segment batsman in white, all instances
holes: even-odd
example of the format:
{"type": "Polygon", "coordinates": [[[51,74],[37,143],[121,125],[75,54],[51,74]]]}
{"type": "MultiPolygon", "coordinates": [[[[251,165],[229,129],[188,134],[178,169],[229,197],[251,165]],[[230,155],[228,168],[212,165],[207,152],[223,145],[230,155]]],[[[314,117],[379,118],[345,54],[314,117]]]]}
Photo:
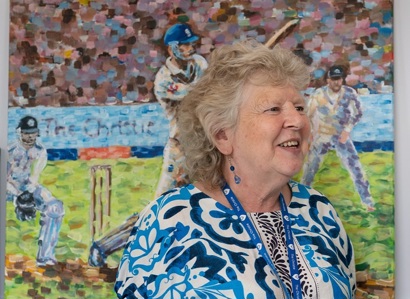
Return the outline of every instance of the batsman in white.
{"type": "Polygon", "coordinates": [[[26,116],[21,118],[17,127],[17,134],[19,138],[8,146],[7,179],[7,201],[13,202],[17,219],[21,221],[30,221],[36,218],[36,212],[40,211],[40,231],[38,241],[38,250],[36,260],[38,266],[53,265],[57,263],[55,256],[55,248],[57,243],[64,211],[63,203],[52,195],[50,191],[43,186],[39,184],[39,178],[41,173],[46,166],[47,162],[47,153],[45,147],[38,140],[39,132],[37,119],[31,116],[26,116]]]}
{"type": "MultiPolygon", "coordinates": [[[[199,40],[199,36],[194,33],[189,25],[184,23],[177,23],[170,27],[166,32],[164,36],[164,43],[167,48],[168,57],[163,65],[156,74],[154,82],[154,93],[157,99],[164,111],[169,123],[169,138],[164,148],[162,170],[154,197],[155,198],[159,197],[162,193],[176,187],[189,183],[189,179],[183,169],[182,164],[184,160],[184,156],[180,148],[178,137],[178,129],[176,125],[176,113],[180,102],[188,92],[189,86],[197,81],[208,65],[206,59],[196,53],[195,44],[199,40]]],[[[116,250],[123,248],[128,238],[134,223],[138,218],[138,214],[133,214],[121,225],[109,232],[102,238],[93,242],[90,249],[89,264],[93,266],[102,266],[106,263],[106,258],[116,250]]]]}
{"type": "Polygon", "coordinates": [[[164,40],[169,56],[164,64],[157,73],[154,82],[154,92],[157,99],[165,111],[166,116],[169,121],[169,138],[163,152],[163,165],[157,189],[154,198],[156,198],[164,192],[176,187],[189,183],[189,179],[186,175],[183,169],[182,164],[184,160],[184,156],[180,148],[178,137],[178,129],[176,125],[176,112],[180,102],[188,92],[191,84],[195,83],[202,75],[208,65],[206,59],[200,55],[196,54],[195,45],[199,38],[192,30],[188,24],[183,23],[179,23],[170,27],[165,33],[164,40]]]}

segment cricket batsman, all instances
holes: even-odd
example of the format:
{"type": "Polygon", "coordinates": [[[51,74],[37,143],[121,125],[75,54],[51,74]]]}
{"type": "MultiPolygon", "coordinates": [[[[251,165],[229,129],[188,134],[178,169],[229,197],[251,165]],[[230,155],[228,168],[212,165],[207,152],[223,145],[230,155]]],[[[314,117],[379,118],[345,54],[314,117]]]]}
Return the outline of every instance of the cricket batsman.
{"type": "Polygon", "coordinates": [[[17,128],[18,140],[8,146],[7,179],[7,201],[12,202],[15,207],[15,213],[18,220],[23,221],[31,221],[36,218],[37,210],[40,214],[40,230],[38,240],[38,250],[36,260],[37,266],[43,267],[49,265],[55,265],[57,262],[54,251],[57,244],[59,234],[62,220],[64,213],[63,202],[57,199],[43,186],[39,182],[39,178],[47,163],[47,153],[45,147],[38,140],[39,132],[37,119],[31,116],[24,116],[19,122],[17,128]]]}
{"type": "Polygon", "coordinates": [[[190,84],[195,83],[203,73],[208,65],[206,59],[200,55],[196,54],[195,45],[199,38],[192,30],[188,24],[183,23],[179,23],[170,27],[166,32],[164,38],[164,43],[167,47],[168,57],[165,63],[159,70],[156,75],[154,83],[154,93],[158,101],[164,110],[170,126],[169,137],[163,153],[163,165],[157,189],[154,198],[158,197],[164,192],[176,187],[189,183],[189,180],[183,169],[182,165],[184,158],[178,139],[178,129],[176,125],[176,113],[180,102],[189,91],[190,84]]]}

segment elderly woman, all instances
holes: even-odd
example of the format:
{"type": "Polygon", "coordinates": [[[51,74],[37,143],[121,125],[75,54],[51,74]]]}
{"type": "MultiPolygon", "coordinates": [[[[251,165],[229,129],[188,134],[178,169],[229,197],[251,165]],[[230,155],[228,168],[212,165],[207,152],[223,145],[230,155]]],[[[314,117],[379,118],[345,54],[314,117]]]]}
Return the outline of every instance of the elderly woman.
{"type": "Polygon", "coordinates": [[[179,139],[186,155],[186,168],[194,183],[168,191],[142,211],[129,240],[119,267],[115,289],[119,298],[241,298],[245,299],[278,298],[353,298],[356,286],[353,250],[351,243],[336,212],[327,198],[317,191],[291,180],[301,168],[307,151],[310,134],[309,120],[305,113],[305,103],[301,92],[309,81],[309,74],[303,62],[289,51],[279,48],[270,49],[254,42],[247,41],[220,47],[211,54],[209,68],[182,102],[178,114],[179,139]]]}

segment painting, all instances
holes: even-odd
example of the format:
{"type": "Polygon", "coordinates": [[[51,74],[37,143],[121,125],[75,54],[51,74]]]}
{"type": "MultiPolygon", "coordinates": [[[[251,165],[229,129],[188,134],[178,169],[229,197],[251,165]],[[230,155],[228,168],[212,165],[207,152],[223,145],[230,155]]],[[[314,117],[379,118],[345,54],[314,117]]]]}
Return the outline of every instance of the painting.
{"type": "Polygon", "coordinates": [[[357,298],[394,298],[394,162],[393,103],[394,99],[393,64],[393,0],[286,0],[216,1],[80,0],[76,1],[46,0],[31,1],[10,0],[10,20],[8,133],[5,298],[101,298],[114,296],[113,287],[117,268],[124,245],[141,209],[167,189],[189,182],[181,165],[183,156],[176,141],[175,111],[192,83],[196,82],[206,68],[209,55],[216,47],[244,39],[254,39],[270,47],[278,45],[290,49],[310,67],[311,83],[304,92],[314,128],[310,152],[305,168],[294,178],[318,189],[329,197],[343,221],[355,248],[357,298]],[[344,95],[338,106],[332,104],[341,89],[344,95]],[[171,66],[173,57],[180,63],[171,66]],[[187,47],[175,47],[180,41],[187,47]]]}

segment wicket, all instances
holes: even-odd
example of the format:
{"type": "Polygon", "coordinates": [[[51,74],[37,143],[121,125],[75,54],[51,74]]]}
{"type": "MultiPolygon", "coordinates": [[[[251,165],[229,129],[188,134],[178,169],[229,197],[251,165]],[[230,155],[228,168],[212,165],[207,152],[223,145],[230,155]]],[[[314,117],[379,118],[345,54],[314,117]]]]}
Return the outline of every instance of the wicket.
{"type": "Polygon", "coordinates": [[[90,233],[92,242],[96,236],[101,236],[104,231],[109,227],[111,212],[111,198],[112,176],[112,171],[110,165],[95,165],[91,167],[91,192],[90,215],[91,222],[90,225],[90,233]]]}

